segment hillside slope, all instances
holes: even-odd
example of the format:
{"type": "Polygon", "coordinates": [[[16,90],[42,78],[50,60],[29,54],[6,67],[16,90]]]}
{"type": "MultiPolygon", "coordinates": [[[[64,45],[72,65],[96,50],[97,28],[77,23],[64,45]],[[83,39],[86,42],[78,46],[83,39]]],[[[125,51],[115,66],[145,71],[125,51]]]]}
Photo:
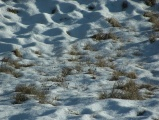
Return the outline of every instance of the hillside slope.
{"type": "Polygon", "coordinates": [[[147,6],[144,1],[132,0],[127,1],[123,0],[34,0],[0,0],[0,58],[1,62],[0,69],[0,120],[97,120],[150,120],[155,120],[159,119],[159,93],[158,89],[159,81],[159,50],[158,31],[153,28],[157,28],[158,17],[159,5],[158,1],[154,6],[147,6]]]}

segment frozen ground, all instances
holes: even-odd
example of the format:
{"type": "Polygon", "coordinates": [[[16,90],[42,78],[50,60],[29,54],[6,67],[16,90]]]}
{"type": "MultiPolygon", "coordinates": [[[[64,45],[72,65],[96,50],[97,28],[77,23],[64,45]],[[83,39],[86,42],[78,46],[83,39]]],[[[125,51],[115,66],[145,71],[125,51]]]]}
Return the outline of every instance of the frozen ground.
{"type": "MultiPolygon", "coordinates": [[[[149,40],[149,36],[155,33],[152,28],[152,23],[148,21],[148,17],[143,17],[144,11],[159,11],[159,3],[152,7],[148,6],[141,0],[128,0],[128,7],[122,10],[122,4],[123,0],[36,0],[0,0],[0,58],[1,62],[0,73],[0,120],[97,120],[159,120],[159,93],[158,89],[159,81],[159,42],[157,36],[152,44],[149,40]],[[121,93],[116,97],[109,96],[113,88],[114,83],[117,84],[117,81],[122,84],[127,83],[131,78],[138,88],[137,92],[142,99],[136,97],[128,99],[121,99],[120,94],[130,88],[121,90],[115,89],[121,93]],[[28,93],[16,89],[19,85],[34,86],[33,88],[44,92],[45,96],[38,95],[34,92],[28,93]],[[112,38],[104,40],[96,40],[91,37],[99,32],[101,34],[110,33],[117,36],[114,41],[112,38]],[[113,27],[108,21],[109,18],[115,18],[121,25],[121,27],[113,27]],[[30,99],[24,102],[20,101],[20,104],[15,104],[20,97],[16,95],[23,94],[30,99]],[[123,71],[115,81],[115,71],[123,71]],[[125,73],[133,73],[129,76],[125,73]]],[[[135,89],[129,93],[133,96],[135,89]]]]}

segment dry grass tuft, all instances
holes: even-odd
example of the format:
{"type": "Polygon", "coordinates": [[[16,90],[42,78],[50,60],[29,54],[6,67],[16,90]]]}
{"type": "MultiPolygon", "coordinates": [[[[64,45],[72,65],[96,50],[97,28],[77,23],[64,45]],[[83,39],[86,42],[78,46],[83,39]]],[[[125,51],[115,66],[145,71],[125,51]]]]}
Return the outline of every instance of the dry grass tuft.
{"type": "Polygon", "coordinates": [[[48,78],[47,81],[58,82],[64,82],[64,78],[62,76],[58,76],[56,77],[48,78]]]}
{"type": "Polygon", "coordinates": [[[15,55],[16,56],[21,58],[22,56],[21,52],[17,49],[16,49],[12,51],[15,55]]]}
{"type": "Polygon", "coordinates": [[[102,59],[98,59],[96,63],[95,64],[96,66],[101,67],[107,67],[108,66],[106,60],[102,59]]]}
{"type": "Polygon", "coordinates": [[[137,85],[133,80],[129,80],[129,81],[124,84],[125,83],[121,83],[119,82],[115,83],[110,93],[105,93],[107,92],[101,93],[99,95],[99,99],[112,98],[124,99],[135,100],[143,100],[143,97],[139,94],[139,90],[137,85]]]}
{"type": "Polygon", "coordinates": [[[135,72],[128,72],[128,73],[121,71],[114,71],[111,79],[109,80],[114,81],[115,80],[119,80],[120,75],[121,76],[125,76],[131,79],[136,79],[137,77],[137,76],[135,72]]]}
{"type": "Polygon", "coordinates": [[[114,34],[110,32],[108,33],[100,33],[102,32],[96,34],[90,37],[93,38],[91,39],[97,40],[97,41],[110,39],[117,40],[117,36],[114,34]]]}
{"type": "Polygon", "coordinates": [[[107,21],[114,27],[122,27],[120,23],[114,18],[108,18],[107,21]]]}
{"type": "Polygon", "coordinates": [[[84,47],[84,50],[96,51],[95,50],[92,44],[90,43],[86,43],[84,47]]]}
{"type": "Polygon", "coordinates": [[[139,89],[143,89],[144,88],[150,91],[152,91],[156,89],[158,89],[158,88],[150,84],[141,84],[140,86],[139,84],[139,89]]]}
{"type": "Polygon", "coordinates": [[[155,31],[159,31],[159,14],[158,13],[150,12],[146,12],[143,14],[145,17],[149,17],[149,20],[148,21],[153,23],[153,28],[155,31]]]}
{"type": "Polygon", "coordinates": [[[121,71],[114,71],[111,79],[109,80],[113,81],[116,80],[114,81],[119,80],[119,77],[122,76],[126,76],[125,72],[121,71]]]}
{"type": "Polygon", "coordinates": [[[19,92],[16,94],[20,94],[24,96],[25,95],[26,97],[26,94],[33,95],[34,95],[35,99],[38,99],[40,103],[45,103],[46,101],[46,92],[43,90],[36,88],[36,86],[32,85],[20,84],[16,86],[15,91],[15,92],[19,92]]]}
{"type": "Polygon", "coordinates": [[[1,66],[0,68],[0,72],[12,75],[17,78],[21,77],[23,75],[21,73],[17,72],[13,69],[9,67],[5,66],[1,66]]]}
{"type": "Polygon", "coordinates": [[[14,102],[13,100],[13,104],[20,104],[30,99],[26,96],[26,95],[21,93],[17,93],[17,94],[13,96],[14,102]]]}
{"type": "Polygon", "coordinates": [[[126,76],[131,79],[136,79],[137,77],[136,73],[134,72],[129,72],[129,74],[128,72],[126,76]]]}
{"type": "Polygon", "coordinates": [[[69,52],[70,55],[82,55],[84,54],[80,52],[77,45],[73,45],[70,51],[69,52]]]}
{"type": "Polygon", "coordinates": [[[32,85],[20,84],[16,86],[15,91],[16,92],[20,92],[24,94],[35,94],[37,91],[36,87],[32,85]]]}

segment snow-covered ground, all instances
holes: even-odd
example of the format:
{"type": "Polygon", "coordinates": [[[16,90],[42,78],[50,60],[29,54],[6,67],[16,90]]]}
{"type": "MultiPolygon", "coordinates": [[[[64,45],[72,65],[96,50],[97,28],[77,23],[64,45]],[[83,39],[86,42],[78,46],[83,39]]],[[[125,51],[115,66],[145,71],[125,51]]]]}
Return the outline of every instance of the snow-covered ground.
{"type": "Polygon", "coordinates": [[[158,87],[159,83],[159,42],[157,36],[158,32],[153,30],[153,23],[148,21],[149,18],[142,15],[147,11],[159,11],[159,5],[158,0],[155,6],[151,7],[146,5],[143,0],[128,0],[126,8],[122,10],[123,0],[1,0],[0,3],[0,90],[0,120],[97,120],[159,120],[159,91],[158,87]],[[119,23],[118,27],[112,26],[110,17],[116,19],[119,23]],[[155,41],[150,42],[150,36],[156,34],[155,41]],[[130,97],[122,97],[126,94],[130,97]],[[22,100],[26,97],[28,100],[22,100]],[[126,87],[126,83],[130,84],[126,87]]]}

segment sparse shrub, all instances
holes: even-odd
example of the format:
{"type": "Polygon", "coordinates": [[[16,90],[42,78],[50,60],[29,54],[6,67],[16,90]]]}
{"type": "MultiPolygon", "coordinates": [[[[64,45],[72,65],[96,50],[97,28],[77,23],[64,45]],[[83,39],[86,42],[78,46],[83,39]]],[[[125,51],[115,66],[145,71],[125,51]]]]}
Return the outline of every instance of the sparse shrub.
{"type": "Polygon", "coordinates": [[[150,6],[154,6],[156,4],[156,0],[144,0],[146,5],[150,6]]]}
{"type": "Polygon", "coordinates": [[[16,96],[13,96],[14,101],[13,104],[20,104],[30,99],[26,96],[26,95],[21,93],[17,93],[17,94],[14,95],[16,96]]]}
{"type": "Polygon", "coordinates": [[[139,93],[138,87],[134,81],[133,80],[129,80],[129,81],[124,84],[125,83],[121,83],[119,82],[114,84],[114,85],[110,93],[107,93],[105,96],[106,91],[103,95],[103,97],[101,93],[101,96],[100,94],[101,98],[105,99],[106,98],[114,98],[123,99],[136,100],[140,100],[144,99],[142,97],[139,93]]]}
{"type": "Polygon", "coordinates": [[[108,18],[107,21],[114,27],[121,27],[121,24],[114,18],[108,18]]]}
{"type": "Polygon", "coordinates": [[[16,9],[7,8],[7,11],[12,13],[17,14],[20,12],[16,9]]]}
{"type": "Polygon", "coordinates": [[[117,36],[114,34],[110,32],[108,33],[98,33],[90,37],[92,38],[92,39],[100,41],[101,40],[105,40],[110,39],[117,40],[117,36]]]}
{"type": "Polygon", "coordinates": [[[15,91],[15,92],[19,92],[16,94],[19,94],[25,96],[27,95],[25,94],[34,95],[35,99],[38,99],[40,103],[45,103],[46,101],[46,91],[36,88],[36,86],[32,85],[20,84],[16,86],[15,91]]]}

